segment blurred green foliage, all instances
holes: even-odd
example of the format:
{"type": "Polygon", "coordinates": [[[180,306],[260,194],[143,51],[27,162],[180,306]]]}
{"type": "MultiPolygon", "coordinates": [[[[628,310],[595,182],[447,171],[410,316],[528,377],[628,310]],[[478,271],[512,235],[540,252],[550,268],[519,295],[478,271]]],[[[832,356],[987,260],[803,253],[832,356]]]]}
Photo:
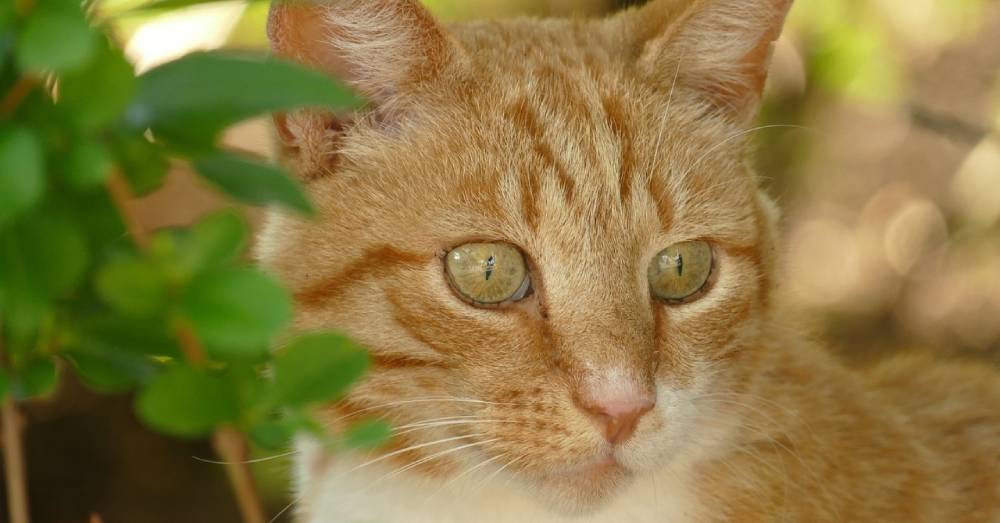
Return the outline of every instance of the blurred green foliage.
{"type": "MultiPolygon", "coordinates": [[[[312,417],[312,406],[338,398],[368,368],[367,352],[340,335],[312,332],[274,353],[271,349],[292,318],[292,297],[276,279],[246,264],[247,226],[237,212],[224,211],[205,217],[192,226],[148,233],[128,212],[129,195],[149,193],[161,185],[171,164],[189,164],[210,184],[240,203],[278,205],[308,217],[313,208],[299,185],[279,167],[219,146],[219,133],[231,125],[260,114],[305,107],[352,108],[363,103],[351,91],[322,74],[260,54],[198,53],[161,65],[137,77],[107,28],[110,18],[93,19],[91,4],[72,0],[5,2],[0,9],[0,394],[21,403],[52,392],[61,369],[72,369],[88,385],[105,393],[136,389],[136,413],[153,429],[179,437],[203,437],[223,427],[235,427],[251,436],[256,443],[270,448],[285,446],[296,431],[304,430],[334,443],[365,446],[382,441],[388,433],[368,423],[350,431],[344,440],[330,438],[312,417]]],[[[165,9],[196,3],[187,1],[130,2],[131,8],[165,9]]]]}

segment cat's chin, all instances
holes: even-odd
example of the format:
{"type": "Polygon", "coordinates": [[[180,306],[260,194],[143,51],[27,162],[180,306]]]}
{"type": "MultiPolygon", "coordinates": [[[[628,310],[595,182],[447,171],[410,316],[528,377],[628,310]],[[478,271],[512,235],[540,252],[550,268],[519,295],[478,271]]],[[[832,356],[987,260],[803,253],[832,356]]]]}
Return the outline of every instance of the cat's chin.
{"type": "Polygon", "coordinates": [[[530,489],[531,493],[548,508],[568,516],[586,515],[599,509],[614,497],[632,478],[633,473],[616,462],[611,461],[584,465],[563,471],[541,475],[534,480],[530,489]]]}

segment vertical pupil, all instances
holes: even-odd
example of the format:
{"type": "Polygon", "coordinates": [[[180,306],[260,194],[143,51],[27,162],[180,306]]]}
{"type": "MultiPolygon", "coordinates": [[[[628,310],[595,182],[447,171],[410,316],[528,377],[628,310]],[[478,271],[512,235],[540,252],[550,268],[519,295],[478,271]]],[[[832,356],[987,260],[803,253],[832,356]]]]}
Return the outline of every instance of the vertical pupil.
{"type": "Polygon", "coordinates": [[[495,255],[490,255],[486,261],[485,278],[488,282],[492,274],[496,263],[495,255]]]}
{"type": "Polygon", "coordinates": [[[676,260],[675,264],[677,272],[678,277],[681,277],[683,272],[683,257],[681,253],[677,253],[676,260]]]}

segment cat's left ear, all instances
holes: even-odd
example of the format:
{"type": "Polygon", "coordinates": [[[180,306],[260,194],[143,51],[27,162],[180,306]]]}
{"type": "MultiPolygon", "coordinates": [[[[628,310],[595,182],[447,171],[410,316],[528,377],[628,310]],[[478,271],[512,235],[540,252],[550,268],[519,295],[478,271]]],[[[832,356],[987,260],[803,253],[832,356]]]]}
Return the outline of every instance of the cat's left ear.
{"type": "Polygon", "coordinates": [[[698,0],[683,3],[676,0],[654,0],[645,6],[623,15],[625,30],[631,33],[627,38],[631,41],[638,66],[643,73],[668,88],[681,90],[696,96],[712,110],[717,111],[743,125],[755,116],[765,84],[773,46],[779,35],[793,0],[698,0]]]}
{"type": "MultiPolygon", "coordinates": [[[[378,111],[379,119],[391,126],[393,120],[404,117],[414,94],[433,85],[439,78],[448,77],[461,61],[462,50],[418,0],[273,0],[268,23],[268,34],[274,54],[314,67],[345,82],[362,94],[371,105],[367,110],[378,111]]],[[[308,178],[328,172],[338,153],[337,141],[341,133],[357,115],[310,111],[297,111],[292,113],[275,115],[275,128],[301,175],[308,178]]]]}

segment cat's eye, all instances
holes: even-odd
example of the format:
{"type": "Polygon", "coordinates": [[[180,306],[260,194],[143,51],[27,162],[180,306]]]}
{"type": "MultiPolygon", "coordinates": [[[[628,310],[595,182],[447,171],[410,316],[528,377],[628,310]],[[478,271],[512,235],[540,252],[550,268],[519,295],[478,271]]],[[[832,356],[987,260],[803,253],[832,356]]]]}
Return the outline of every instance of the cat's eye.
{"type": "Polygon", "coordinates": [[[674,302],[681,302],[692,297],[704,288],[712,272],[713,260],[711,245],[703,241],[687,241],[674,244],[659,252],[650,263],[647,272],[651,291],[658,299],[674,302]]]}
{"type": "Polygon", "coordinates": [[[468,243],[455,248],[447,254],[445,262],[447,274],[454,289],[467,299],[477,304],[491,305],[523,299],[530,289],[530,280],[524,256],[517,248],[509,244],[498,242],[494,243],[468,243]]]}

